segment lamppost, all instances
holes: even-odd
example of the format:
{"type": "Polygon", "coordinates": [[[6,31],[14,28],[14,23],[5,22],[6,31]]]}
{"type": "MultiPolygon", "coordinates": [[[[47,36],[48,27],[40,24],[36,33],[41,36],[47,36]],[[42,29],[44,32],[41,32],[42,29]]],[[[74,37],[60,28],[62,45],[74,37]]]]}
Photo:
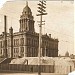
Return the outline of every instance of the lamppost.
{"type": "Polygon", "coordinates": [[[42,21],[42,16],[47,14],[45,10],[46,6],[45,8],[46,4],[46,2],[47,1],[43,0],[38,2],[41,2],[37,5],[39,5],[38,9],[40,10],[38,10],[39,14],[36,15],[39,16],[40,16],[40,20],[39,23],[40,21],[39,28],[39,45],[38,58],[38,75],[41,75],[41,66],[40,68],[41,60],[41,55],[42,43],[42,26],[43,24],[41,23],[45,21],[42,21]]]}

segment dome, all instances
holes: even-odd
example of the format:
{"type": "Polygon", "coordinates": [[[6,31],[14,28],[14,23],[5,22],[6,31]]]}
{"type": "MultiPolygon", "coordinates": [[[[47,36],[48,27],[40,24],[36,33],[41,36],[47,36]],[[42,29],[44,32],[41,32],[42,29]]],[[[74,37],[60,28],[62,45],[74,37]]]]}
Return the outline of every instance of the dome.
{"type": "Polygon", "coordinates": [[[23,10],[23,13],[26,14],[32,14],[31,10],[28,5],[28,2],[26,2],[26,6],[23,10]]]}

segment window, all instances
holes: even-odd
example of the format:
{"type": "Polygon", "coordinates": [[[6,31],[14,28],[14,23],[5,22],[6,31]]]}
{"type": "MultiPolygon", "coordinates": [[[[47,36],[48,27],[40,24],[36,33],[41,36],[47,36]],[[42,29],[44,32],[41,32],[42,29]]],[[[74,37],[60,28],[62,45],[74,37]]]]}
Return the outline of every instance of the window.
{"type": "Polygon", "coordinates": [[[30,38],[27,38],[27,44],[30,45],[30,38]]]}
{"type": "Polygon", "coordinates": [[[0,48],[2,48],[2,41],[0,41],[0,48]]]}
{"type": "Polygon", "coordinates": [[[16,48],[16,53],[19,53],[19,48],[16,48]]]}
{"type": "Polygon", "coordinates": [[[16,44],[18,47],[19,43],[19,39],[16,39],[16,44]]]}
{"type": "Polygon", "coordinates": [[[24,38],[21,38],[20,41],[20,45],[24,45],[24,38]]]}
{"type": "Polygon", "coordinates": [[[20,49],[22,54],[23,52],[24,54],[24,47],[22,47],[20,49]]]}
{"type": "Polygon", "coordinates": [[[14,46],[19,46],[19,39],[14,39],[14,46]]]}
{"type": "Polygon", "coordinates": [[[2,54],[2,49],[0,49],[0,54],[2,54]]]}
{"type": "Polygon", "coordinates": [[[32,48],[32,52],[31,56],[34,57],[35,57],[35,48],[32,48]]]}
{"type": "Polygon", "coordinates": [[[15,52],[15,47],[14,49],[14,54],[15,52]]]}
{"type": "Polygon", "coordinates": [[[21,57],[25,56],[24,55],[24,47],[21,47],[20,49],[21,57]]]}
{"type": "Polygon", "coordinates": [[[3,44],[2,42],[3,48],[5,45],[5,40],[3,40],[3,44]]]}
{"type": "Polygon", "coordinates": [[[34,46],[34,39],[32,39],[32,46],[34,46]]]}
{"type": "Polygon", "coordinates": [[[30,57],[31,56],[30,49],[28,46],[27,51],[27,56],[30,57]]]}
{"type": "Polygon", "coordinates": [[[37,40],[35,40],[35,46],[37,46],[37,40]]]}
{"type": "Polygon", "coordinates": [[[14,56],[15,58],[15,55],[14,56]]]}
{"type": "Polygon", "coordinates": [[[14,48],[14,53],[19,53],[19,48],[14,48]]]}

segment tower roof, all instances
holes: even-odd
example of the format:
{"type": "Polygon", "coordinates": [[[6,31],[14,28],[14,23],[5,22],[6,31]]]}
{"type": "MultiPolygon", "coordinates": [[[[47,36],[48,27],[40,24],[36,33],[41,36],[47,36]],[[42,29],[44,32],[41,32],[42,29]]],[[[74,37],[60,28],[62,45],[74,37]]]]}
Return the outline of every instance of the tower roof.
{"type": "Polygon", "coordinates": [[[28,5],[28,2],[26,0],[26,5],[23,10],[23,13],[28,14],[32,14],[31,10],[28,5]]]}

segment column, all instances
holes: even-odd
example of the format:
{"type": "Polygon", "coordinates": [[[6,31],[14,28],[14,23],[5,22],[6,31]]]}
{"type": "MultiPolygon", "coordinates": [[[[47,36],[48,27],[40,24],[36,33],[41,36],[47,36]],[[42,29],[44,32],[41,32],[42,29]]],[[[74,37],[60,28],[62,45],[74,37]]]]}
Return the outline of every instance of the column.
{"type": "Polygon", "coordinates": [[[27,21],[27,31],[29,31],[29,18],[27,21]]]}
{"type": "Polygon", "coordinates": [[[22,31],[22,20],[20,20],[20,31],[22,31]]]}
{"type": "Polygon", "coordinates": [[[22,32],[23,30],[23,18],[22,20],[22,32]]]}
{"type": "Polygon", "coordinates": [[[25,18],[23,24],[24,22],[23,26],[24,24],[24,32],[25,30],[25,18]]]}

